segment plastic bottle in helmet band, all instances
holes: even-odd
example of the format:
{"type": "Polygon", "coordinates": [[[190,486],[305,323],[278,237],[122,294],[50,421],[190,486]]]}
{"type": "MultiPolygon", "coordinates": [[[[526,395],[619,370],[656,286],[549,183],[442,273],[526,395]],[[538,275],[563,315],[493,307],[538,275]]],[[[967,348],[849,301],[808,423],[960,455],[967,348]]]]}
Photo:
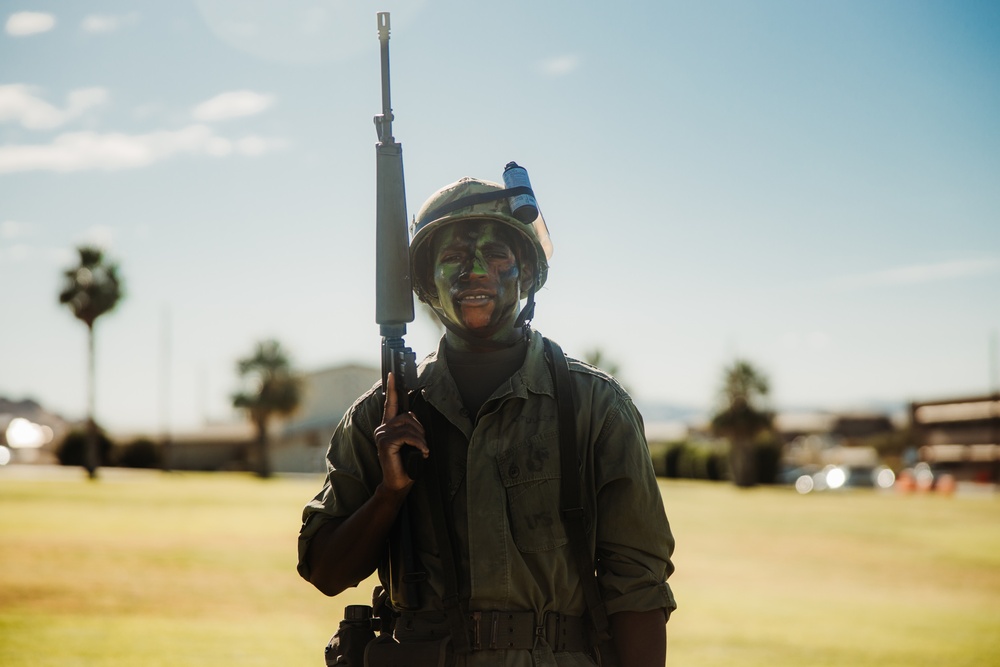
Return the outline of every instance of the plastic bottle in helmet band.
{"type": "Polygon", "coordinates": [[[527,224],[534,222],[539,213],[537,205],[526,169],[512,161],[506,164],[502,177],[506,188],[525,187],[530,191],[524,194],[520,194],[510,198],[509,202],[512,213],[517,219],[527,224]]]}

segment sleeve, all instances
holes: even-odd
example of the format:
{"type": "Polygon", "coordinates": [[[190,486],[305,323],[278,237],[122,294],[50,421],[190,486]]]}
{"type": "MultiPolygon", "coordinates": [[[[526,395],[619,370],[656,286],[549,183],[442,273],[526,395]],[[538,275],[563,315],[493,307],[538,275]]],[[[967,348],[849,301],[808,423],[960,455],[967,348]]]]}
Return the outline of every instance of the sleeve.
{"type": "Polygon", "coordinates": [[[641,417],[628,396],[619,394],[608,410],[594,448],[596,499],[596,555],[598,580],[609,615],[622,611],[648,611],[663,608],[668,615],[677,607],[667,580],[674,570],[671,558],[674,548],[674,540],[665,511],[658,483],[652,465],[641,417]]]}
{"type": "Polygon", "coordinates": [[[305,557],[311,540],[323,525],[330,520],[349,517],[372,496],[376,487],[380,483],[382,474],[374,441],[374,431],[381,420],[380,402],[376,391],[372,390],[360,398],[347,412],[335,430],[327,454],[327,474],[323,488],[303,509],[302,522],[298,539],[298,561],[297,570],[302,577],[308,579],[309,572],[305,557]]]}

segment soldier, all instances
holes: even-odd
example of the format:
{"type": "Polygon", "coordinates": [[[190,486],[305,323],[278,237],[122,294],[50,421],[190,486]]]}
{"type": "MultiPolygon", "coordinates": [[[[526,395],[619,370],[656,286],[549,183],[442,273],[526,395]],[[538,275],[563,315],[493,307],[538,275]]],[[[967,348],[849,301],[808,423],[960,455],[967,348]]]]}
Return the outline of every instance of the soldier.
{"type": "Polygon", "coordinates": [[[438,349],[420,364],[412,411],[400,414],[391,375],[385,400],[378,385],[357,400],[336,429],[328,454],[328,475],[322,491],[305,507],[299,542],[299,573],[325,594],[333,596],[378,571],[384,586],[391,589],[396,641],[413,649],[392,664],[428,664],[418,651],[429,645],[446,648],[456,665],[594,665],[598,659],[595,625],[605,613],[622,665],[664,665],[666,646],[665,624],[676,605],[668,584],[674,544],[648,453],[641,417],[623,388],[607,374],[579,361],[569,360],[581,498],[587,521],[586,547],[602,603],[589,599],[584,569],[574,557],[572,536],[560,511],[561,461],[553,353],[546,359],[546,341],[529,326],[535,291],[545,283],[548,267],[542,227],[516,219],[501,185],[467,177],[432,194],[415,219],[410,250],[415,293],[432,307],[446,328],[438,349]],[[416,483],[406,471],[403,454],[410,446],[420,453],[425,471],[416,483]],[[402,508],[410,527],[399,533],[402,508]],[[387,542],[403,545],[387,553],[387,542]]]}

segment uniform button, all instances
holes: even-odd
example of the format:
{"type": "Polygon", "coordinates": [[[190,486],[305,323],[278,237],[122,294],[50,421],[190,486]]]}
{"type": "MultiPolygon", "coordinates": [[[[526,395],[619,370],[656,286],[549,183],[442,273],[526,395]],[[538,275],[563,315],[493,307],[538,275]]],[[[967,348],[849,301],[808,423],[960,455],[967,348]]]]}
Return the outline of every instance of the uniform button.
{"type": "Polygon", "coordinates": [[[518,465],[511,465],[508,471],[510,477],[515,478],[519,476],[520,471],[518,465]]]}
{"type": "Polygon", "coordinates": [[[465,408],[461,408],[459,412],[461,416],[465,417],[469,417],[470,415],[469,411],[465,408]]]}

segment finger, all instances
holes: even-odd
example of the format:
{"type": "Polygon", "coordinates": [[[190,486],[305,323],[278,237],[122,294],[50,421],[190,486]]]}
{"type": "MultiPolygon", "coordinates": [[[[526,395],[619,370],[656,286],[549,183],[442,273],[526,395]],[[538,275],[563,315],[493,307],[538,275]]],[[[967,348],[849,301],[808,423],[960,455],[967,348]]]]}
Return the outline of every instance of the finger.
{"type": "Polygon", "coordinates": [[[408,412],[397,417],[395,421],[399,428],[397,434],[404,439],[403,444],[412,446],[420,450],[426,459],[429,453],[429,449],[426,443],[426,433],[424,427],[414,413],[408,412]]]}
{"type": "Polygon", "coordinates": [[[391,422],[379,426],[376,430],[376,443],[380,448],[385,448],[389,451],[395,451],[406,445],[411,445],[425,452],[429,451],[426,442],[424,429],[411,412],[395,417],[391,422]]]}
{"type": "Polygon", "coordinates": [[[398,398],[395,389],[395,382],[394,373],[388,373],[385,391],[385,400],[383,418],[383,423],[388,422],[396,416],[398,411],[398,398]]]}

